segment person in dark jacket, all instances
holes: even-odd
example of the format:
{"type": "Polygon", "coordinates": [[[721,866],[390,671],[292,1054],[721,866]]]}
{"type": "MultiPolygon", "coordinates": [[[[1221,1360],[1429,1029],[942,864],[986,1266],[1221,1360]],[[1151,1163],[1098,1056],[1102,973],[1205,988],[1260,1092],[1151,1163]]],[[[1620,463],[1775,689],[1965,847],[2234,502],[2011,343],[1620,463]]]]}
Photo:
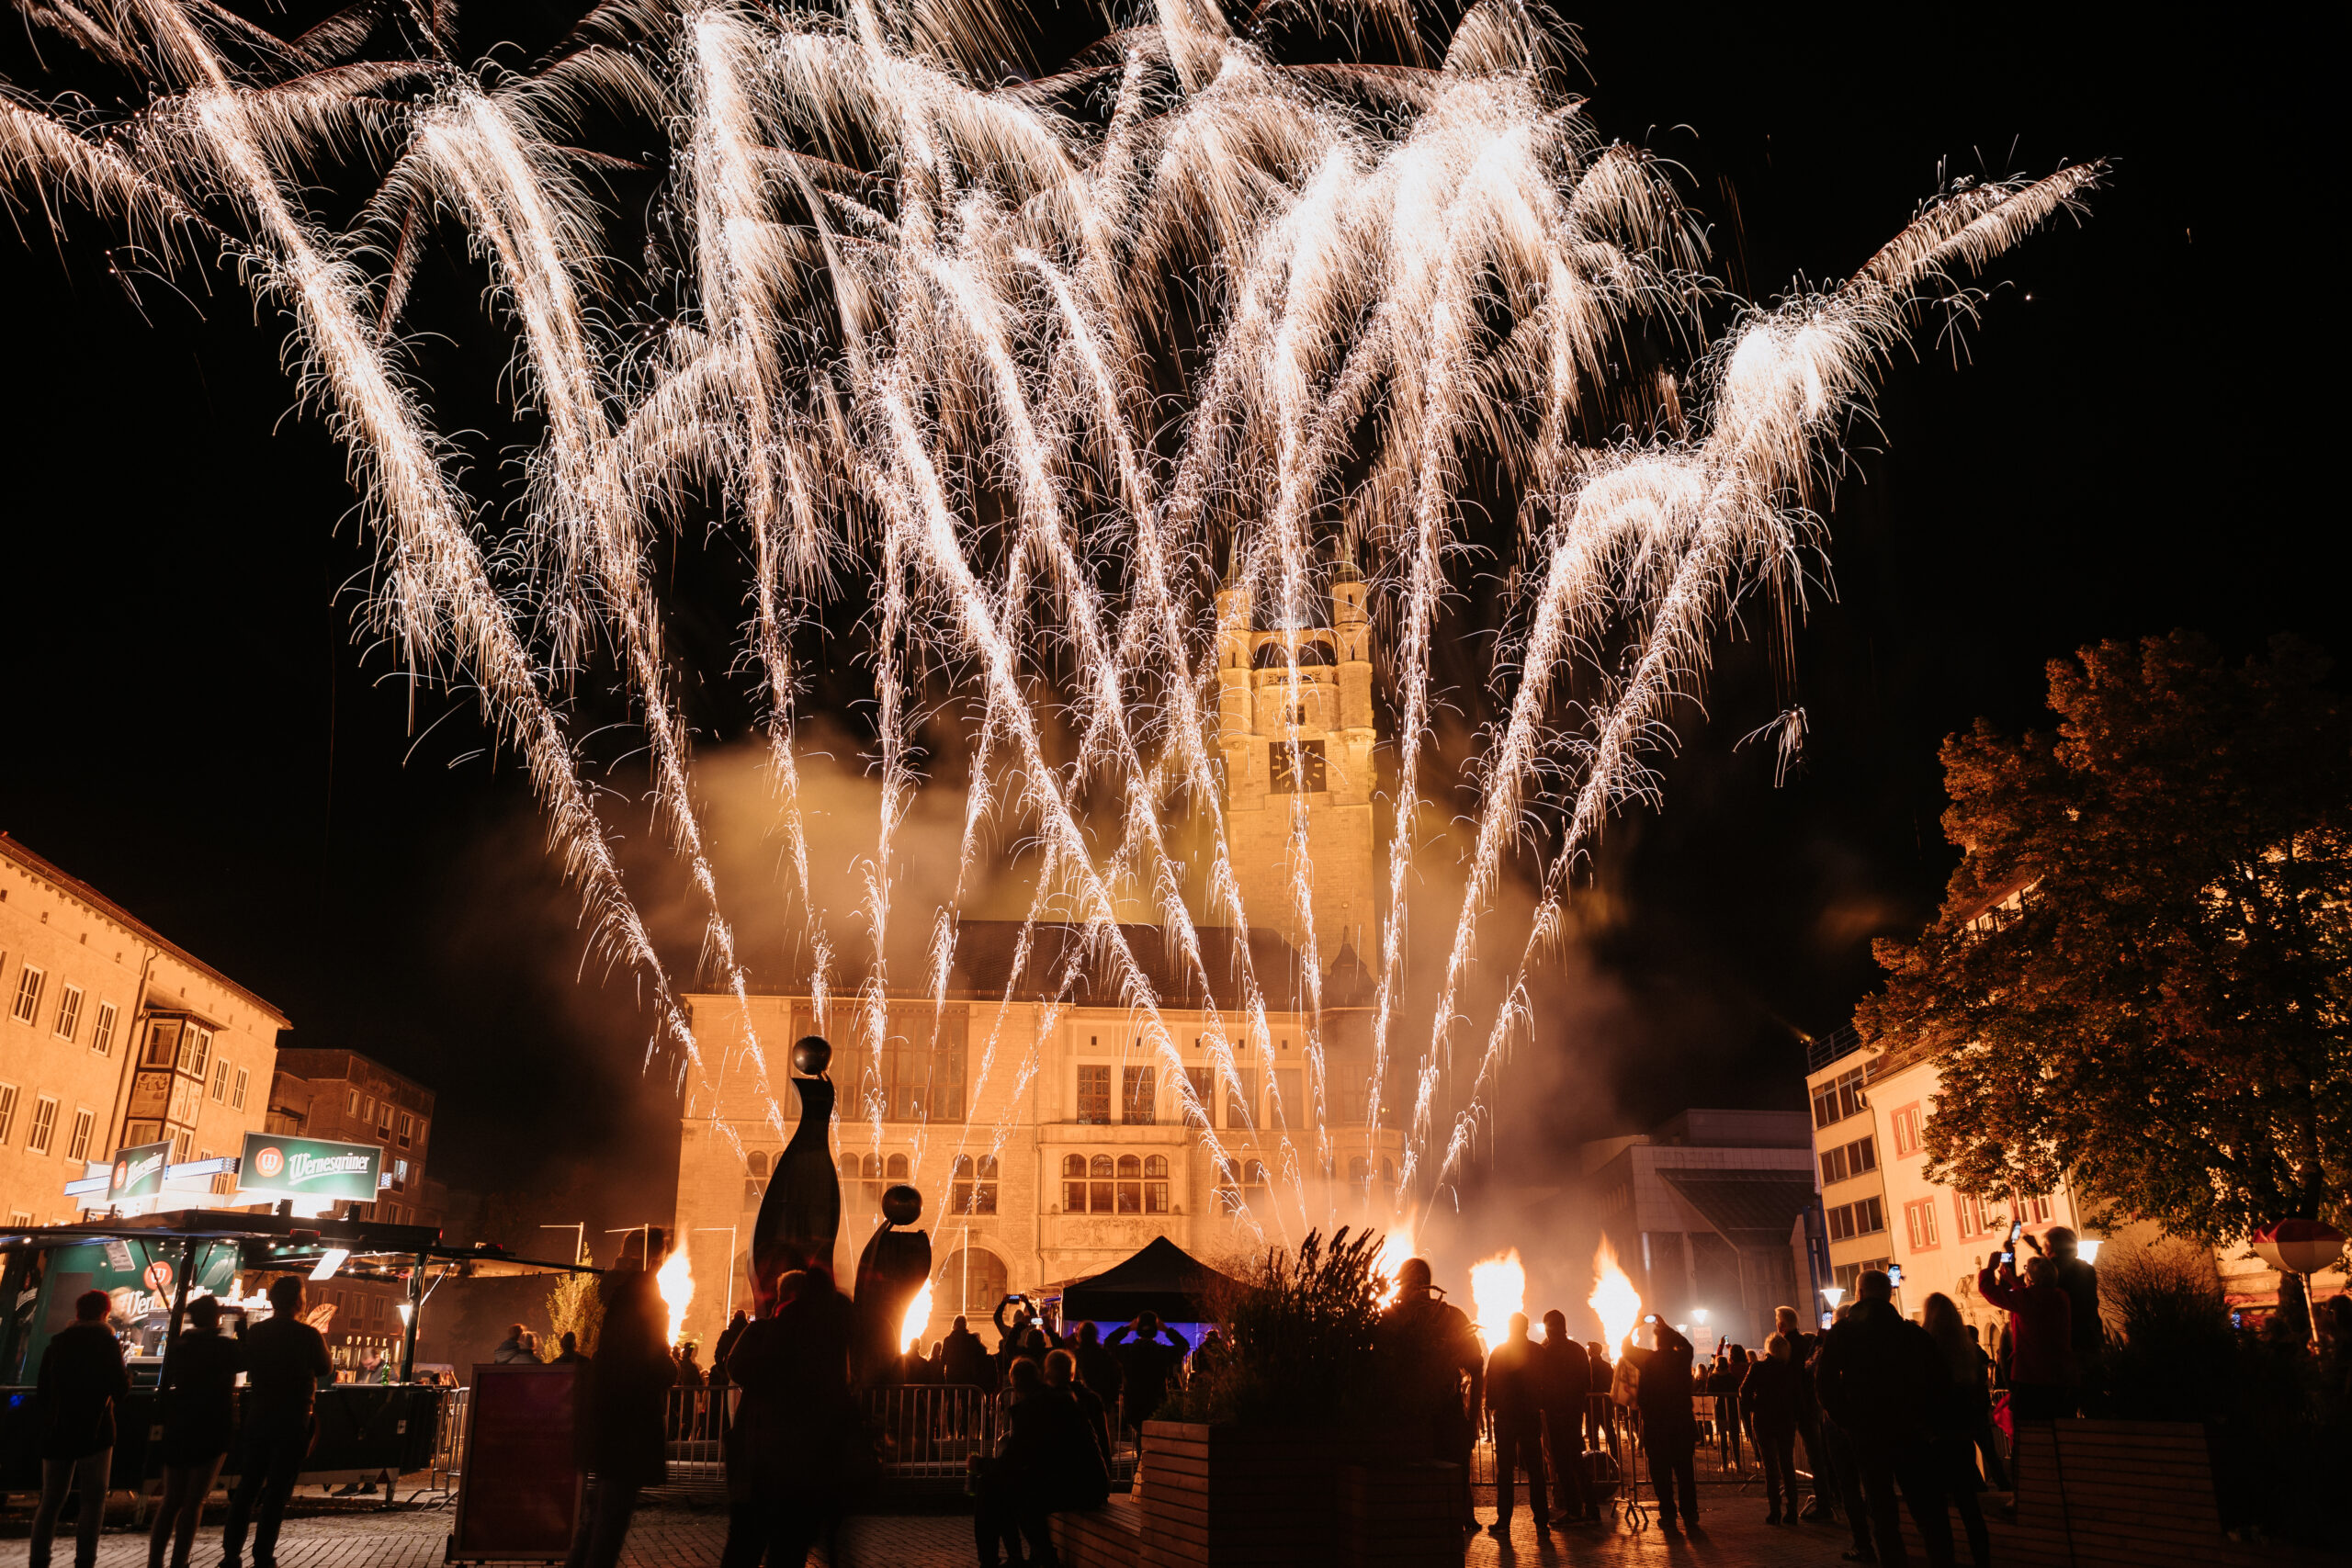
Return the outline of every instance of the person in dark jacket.
{"type": "Polygon", "coordinates": [[[219,1298],[208,1295],[188,1304],[186,1325],[166,1353],[161,1379],[163,1494],[149,1536],[149,1568],[162,1568],[168,1541],[173,1568],[187,1568],[203,1504],[220,1472],[233,1433],[235,1377],[246,1367],[243,1345],[220,1332],[221,1314],[219,1298]]]}
{"type": "Polygon", "coordinates": [[[1122,1368],[1125,1400],[1122,1424],[1137,1430],[1155,1415],[1165,1399],[1168,1386],[1192,1350],[1190,1341],[1173,1327],[1164,1325],[1156,1314],[1146,1312],[1128,1325],[1114,1330],[1103,1341],[1104,1348],[1115,1355],[1122,1368]]]}
{"type": "Polygon", "coordinates": [[[1093,1322],[1081,1323],[1070,1349],[1075,1359],[1079,1378],[1115,1416],[1124,1383],[1124,1371],[1118,1356],[1102,1345],[1099,1329],[1093,1322]]]}
{"type": "Polygon", "coordinates": [[[1736,1393],[1740,1413],[1751,1429],[1763,1470],[1769,1524],[1799,1522],[1799,1506],[1794,1454],[1799,1408],[1808,1395],[1788,1337],[1777,1332],[1767,1341],[1765,1357],[1749,1364],[1736,1393]]]}
{"type": "Polygon", "coordinates": [[[993,1393],[995,1382],[994,1369],[983,1340],[968,1327],[966,1317],[959,1314],[954,1320],[951,1329],[943,1341],[943,1374],[946,1384],[972,1386],[993,1393]]]}
{"type": "Polygon", "coordinates": [[[593,1484],[569,1556],[569,1568],[616,1568],[641,1490],[667,1480],[664,1420],[676,1368],[666,1345],[667,1316],[653,1273],[640,1268],[615,1271],[602,1283],[606,1298],[597,1352],[591,1364],[574,1370],[584,1389],[576,1437],[593,1484]]]}
{"type": "Polygon", "coordinates": [[[1050,1565],[1057,1562],[1047,1517],[1055,1511],[1085,1511],[1100,1507],[1108,1495],[1108,1472],[1079,1404],[1067,1389],[1050,1387],[1036,1364],[1023,1357],[1010,1368],[1005,1434],[998,1455],[984,1468],[975,1510],[975,1532],[982,1568],[995,1568],[999,1542],[1027,1541],[1030,1564],[1050,1565]]]}
{"type": "Polygon", "coordinates": [[[550,1364],[559,1365],[582,1365],[590,1363],[591,1358],[580,1350],[576,1332],[566,1331],[559,1337],[560,1352],[550,1364]]]}
{"type": "Polygon", "coordinates": [[[1427,1260],[1413,1257],[1399,1266],[1396,1298],[1383,1314],[1375,1330],[1378,1363],[1406,1422],[1427,1427],[1438,1460],[1459,1467],[1463,1478],[1461,1498],[1465,1530],[1479,1529],[1468,1480],[1478,1411],[1482,1408],[1485,1358],[1465,1314],[1443,1299],[1427,1260]]]}
{"type": "MultiPolygon", "coordinates": [[[[1589,1450],[1607,1450],[1617,1458],[1617,1435],[1608,1400],[1587,1398],[1585,1444],[1589,1450]]],[[[1608,1346],[1597,1340],[1585,1343],[1591,1394],[1607,1394],[1613,1385],[1615,1370],[1608,1346]]]]}
{"type": "Polygon", "coordinates": [[[739,1558],[732,1517],[727,1563],[766,1562],[768,1568],[800,1568],[818,1543],[828,1543],[828,1561],[840,1561],[831,1545],[841,1519],[858,1420],[851,1382],[851,1357],[855,1324],[854,1307],[821,1269],[783,1276],[774,1315],[752,1323],[736,1343],[729,1362],[731,1381],[743,1392],[733,1428],[734,1458],[729,1467],[730,1503],[741,1505],[751,1531],[739,1558]]]}
{"type": "Polygon", "coordinates": [[[224,1530],[222,1568],[237,1568],[250,1529],[257,1568],[272,1568],[282,1517],[314,1438],[313,1407],[318,1383],[334,1377],[334,1365],[321,1331],[301,1320],[305,1283],[300,1275],[284,1275],[268,1286],[271,1317],[247,1330],[243,1342],[248,1381],[238,1450],[238,1483],[232,1495],[224,1530]]]}
{"type": "Polygon", "coordinates": [[[1043,1364],[1044,1381],[1046,1390],[1069,1395],[1077,1406],[1094,1442],[1107,1479],[1114,1450],[1111,1412],[1099,1395],[1085,1383],[1079,1373],[1073,1351],[1066,1348],[1050,1351],[1043,1364]]]}
{"type": "Polygon", "coordinates": [[[1956,1427],[1956,1403],[1945,1360],[1926,1330],[1904,1318],[1892,1303],[1892,1281],[1885,1272],[1867,1269],[1859,1276],[1853,1307],[1825,1338],[1815,1367],[1816,1388],[1826,1415],[1850,1438],[1861,1492],[1870,1514],[1870,1535],[1881,1568],[1900,1568],[1907,1560],[1900,1530],[1898,1495],[1916,1523],[1932,1568],[1954,1568],[1953,1545],[1937,1442],[1956,1427]]]}
{"type": "Polygon", "coordinates": [[[1800,1517],[1828,1521],[1835,1520],[1836,1469],[1822,1430],[1818,1402],[1814,1384],[1812,1367],[1820,1335],[1804,1330],[1797,1309],[1784,1305],[1775,1309],[1775,1331],[1788,1338],[1800,1387],[1796,1418],[1797,1436],[1803,1441],[1805,1465],[1812,1476],[1812,1496],[1800,1517]]]}
{"type": "Polygon", "coordinates": [[[1692,1403],[1694,1349],[1690,1341],[1661,1318],[1652,1317],[1653,1348],[1645,1350],[1628,1340],[1623,1358],[1633,1364],[1638,1374],[1635,1403],[1641,1416],[1643,1446],[1657,1498],[1660,1529],[1673,1529],[1679,1514],[1685,1528],[1696,1529],[1698,1513],[1695,1472],[1696,1423],[1692,1403]]]}
{"type": "Polygon", "coordinates": [[[1593,1520],[1597,1516],[1587,1483],[1584,1461],[1586,1419],[1591,1388],[1590,1362],[1585,1346],[1567,1336],[1565,1314],[1555,1309],[1544,1313],[1544,1338],[1538,1351],[1541,1369],[1544,1444],[1550,1460],[1556,1517],[1593,1520]]]}
{"type": "Polygon", "coordinates": [[[56,1527],[70,1489],[80,1495],[75,1553],[76,1568],[93,1568],[100,1536],[115,1443],[117,1405],[130,1392],[121,1349],[107,1322],[111,1302],[106,1292],[93,1290],[75,1298],[75,1322],[54,1334],[43,1353],[37,1381],[41,1487],[31,1529],[28,1568],[49,1568],[56,1527]]]}
{"type": "MultiPolygon", "coordinates": [[[[2078,1409],[2102,1393],[2106,1337],[2099,1303],[2099,1287],[2096,1267],[2080,1257],[2077,1234],[2066,1226],[2052,1226],[2041,1242],[2052,1264],[2054,1282],[2069,1300],[2069,1342],[2073,1356],[2075,1402],[2078,1409]]],[[[2096,1409],[2086,1409],[2085,1414],[2097,1414],[2096,1409]]],[[[2032,1246],[2031,1237],[2020,1237],[2032,1246]]]]}
{"type": "Polygon", "coordinates": [[[1498,1519],[1487,1529],[1507,1540],[1514,1510],[1517,1472],[1523,1467],[1527,1473],[1530,1507],[1539,1537],[1551,1529],[1543,1461],[1544,1365],[1528,1335],[1528,1320],[1522,1313],[1510,1316],[1506,1337],[1487,1359],[1484,1381],[1484,1406],[1492,1429],[1496,1468],[1498,1519]]]}

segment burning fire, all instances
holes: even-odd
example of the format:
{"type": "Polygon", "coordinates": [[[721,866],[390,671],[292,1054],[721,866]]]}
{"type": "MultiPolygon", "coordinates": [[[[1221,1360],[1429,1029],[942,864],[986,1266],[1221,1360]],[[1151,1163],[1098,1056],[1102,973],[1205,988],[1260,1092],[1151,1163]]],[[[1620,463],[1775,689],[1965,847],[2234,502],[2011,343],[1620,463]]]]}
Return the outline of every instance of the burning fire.
{"type": "Polygon", "coordinates": [[[1413,1256],[1414,1238],[1408,1226],[1400,1222],[1384,1236],[1374,1265],[1375,1270],[1387,1283],[1380,1298],[1380,1305],[1385,1308],[1394,1303],[1397,1296],[1399,1273],[1404,1263],[1413,1256]]]}
{"type": "Polygon", "coordinates": [[[927,1326],[933,1302],[933,1283],[928,1280],[910,1301],[901,1322],[899,1338],[905,1351],[920,1350],[922,1337],[927,1326]]]}
{"type": "Polygon", "coordinates": [[[682,1247],[673,1251],[656,1273],[657,1287],[668,1312],[668,1344],[674,1347],[683,1337],[686,1314],[695,1292],[695,1286],[687,1249],[682,1247]]]}
{"type": "Polygon", "coordinates": [[[1496,1257],[1474,1265],[1470,1271],[1470,1282],[1475,1309],[1474,1316],[1484,1342],[1490,1348],[1500,1345],[1508,1337],[1510,1316],[1524,1311],[1526,1274],[1515,1247],[1496,1257]]]}
{"type": "Polygon", "coordinates": [[[1594,1260],[1595,1284],[1588,1303],[1602,1324],[1605,1341],[1613,1355],[1630,1337],[1641,1314],[1642,1303],[1629,1278],[1620,1266],[1612,1247],[1604,1237],[1597,1250],[1594,1260]]]}

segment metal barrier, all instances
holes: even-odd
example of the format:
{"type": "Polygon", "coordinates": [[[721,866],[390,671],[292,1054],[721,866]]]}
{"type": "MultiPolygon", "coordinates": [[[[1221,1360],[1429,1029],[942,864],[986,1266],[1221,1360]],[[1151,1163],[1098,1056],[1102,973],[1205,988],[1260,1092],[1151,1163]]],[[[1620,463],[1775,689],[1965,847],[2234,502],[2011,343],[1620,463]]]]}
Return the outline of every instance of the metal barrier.
{"type": "Polygon", "coordinates": [[[883,1474],[888,1479],[923,1482],[963,1481],[972,1457],[992,1453],[999,1430],[1000,1406],[994,1394],[974,1385],[903,1385],[874,1389],[867,1393],[867,1420],[879,1439],[883,1474]]]}
{"type": "Polygon", "coordinates": [[[440,1400],[430,1460],[426,1468],[424,1484],[408,1500],[413,1503],[430,1495],[437,1506],[453,1495],[463,1472],[464,1446],[471,1389],[460,1387],[447,1390],[440,1400]]]}

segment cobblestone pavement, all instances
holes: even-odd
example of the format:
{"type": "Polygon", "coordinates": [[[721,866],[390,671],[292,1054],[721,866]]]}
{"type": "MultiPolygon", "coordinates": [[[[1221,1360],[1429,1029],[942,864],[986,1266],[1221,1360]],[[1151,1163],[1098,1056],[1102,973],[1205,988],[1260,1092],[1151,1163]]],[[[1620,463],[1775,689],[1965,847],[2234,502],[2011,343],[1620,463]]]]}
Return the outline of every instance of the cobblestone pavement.
{"type": "MultiPolygon", "coordinates": [[[[1708,1487],[1699,1535],[1584,1525],[1538,1539],[1522,1504],[1509,1544],[1483,1532],[1465,1543],[1464,1568],[1527,1568],[1533,1564],[1605,1568],[1697,1568],[1707,1563],[1740,1568],[1825,1568],[1838,1563],[1845,1532],[1826,1526],[1768,1527],[1762,1523],[1763,1504],[1754,1496],[1708,1487]]],[[[387,1512],[341,1506],[288,1517],[279,1545],[278,1568],[432,1568],[442,1562],[450,1520],[447,1511],[413,1506],[387,1512]]],[[[967,1515],[930,1514],[854,1517],[844,1539],[843,1568],[967,1568],[976,1561],[967,1515]]],[[[724,1534],[724,1516],[715,1507],[664,1506],[641,1509],[624,1558],[625,1568],[716,1568],[724,1534]]],[[[118,1524],[103,1539],[96,1568],[144,1568],[145,1537],[118,1524]]],[[[27,1561],[27,1499],[20,1499],[0,1529],[0,1568],[20,1568],[27,1561]]],[[[217,1568],[220,1506],[214,1505],[199,1539],[193,1568],[217,1568]]],[[[73,1547],[69,1533],[58,1541],[56,1564],[71,1564],[73,1547]]],[[[1494,1509],[1487,1506],[1479,1517],[1491,1522],[1494,1509]]]]}

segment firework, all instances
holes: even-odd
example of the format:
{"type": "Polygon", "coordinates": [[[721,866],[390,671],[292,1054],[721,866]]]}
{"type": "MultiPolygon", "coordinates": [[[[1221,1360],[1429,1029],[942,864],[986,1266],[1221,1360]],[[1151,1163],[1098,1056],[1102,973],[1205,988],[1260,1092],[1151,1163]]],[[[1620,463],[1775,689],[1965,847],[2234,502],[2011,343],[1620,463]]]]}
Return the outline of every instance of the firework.
{"type": "MultiPolygon", "coordinates": [[[[390,25],[364,6],[288,40],[198,0],[19,4],[130,84],[111,107],[17,83],[0,103],[0,180],[32,202],[84,204],[116,217],[147,266],[187,266],[216,246],[261,301],[288,316],[300,392],[344,442],[381,560],[369,620],[414,678],[467,689],[530,773],[603,950],[650,982],[662,1044],[703,1061],[582,773],[577,677],[607,654],[643,736],[651,813],[684,866],[702,927],[696,965],[741,1001],[748,985],[693,783],[688,671],[670,645],[656,554],[689,497],[718,497],[746,616],[735,667],[753,686],[820,1027],[839,997],[873,1060],[912,976],[885,972],[895,840],[919,781],[915,726],[952,711],[969,723],[966,874],[989,826],[1012,829],[1043,863],[1018,952],[1050,908],[1074,909],[1085,949],[1064,961],[1047,1026],[1087,975],[1105,973],[1220,1170],[1236,1169],[1119,922],[1121,889],[1140,889],[1164,925],[1220,1077],[1268,1044],[1268,994],[1304,996],[1304,1104],[1273,1103],[1261,1129],[1300,1221],[1335,1190],[1307,797],[1289,798],[1286,908],[1244,912],[1222,807],[1215,688],[1220,633],[1311,625],[1330,547],[1363,567],[1393,648],[1396,821],[1377,924],[1367,1120],[1402,1125],[1401,1213],[1454,1178],[1527,1015],[1527,981],[1611,811],[1648,794],[1669,707],[1700,688],[1715,628],[1759,588],[1796,606],[1843,431],[1865,412],[1877,368],[1929,303],[1966,310],[1970,272],[2083,195],[2095,169],[1947,190],[1850,279],[1723,321],[1700,234],[1663,169],[1634,149],[1605,145],[1555,81],[1565,49],[1519,6],[1478,0],[1453,18],[1384,6],[1366,35],[1403,63],[1287,65],[1207,7],[1166,5],[1046,75],[1007,81],[1032,21],[988,5],[614,0],[530,70],[462,65],[435,10],[390,25]],[[1432,656],[1471,512],[1500,495],[1521,597],[1492,653],[1499,716],[1484,741],[1461,909],[1428,949],[1437,999],[1426,1021],[1405,1019],[1417,821],[1434,805],[1432,656]],[[515,343],[511,390],[535,441],[507,497],[470,493],[410,370],[401,322],[423,239],[439,214],[463,227],[515,343]],[[831,610],[859,611],[880,802],[858,915],[876,957],[852,976],[811,897],[799,760],[802,689],[831,610]],[[621,118],[670,140],[649,270],[612,265],[578,130],[621,118]],[[1461,1016],[1495,887],[1531,842],[1540,869],[1534,924],[1491,985],[1501,1000],[1482,1026],[1461,1016]],[[1214,973],[1197,927],[1250,918],[1295,930],[1298,974],[1214,973]],[[310,193],[359,178],[376,186],[349,228],[331,227],[310,193]],[[1392,1104],[1390,1063],[1410,1060],[1408,1104],[1392,1104]],[[1193,857],[1170,829],[1181,814],[1204,831],[1193,857]]],[[[781,1132],[763,1043],[746,1029],[703,1074],[745,1073],[781,1132]]],[[[958,940],[955,908],[913,916],[932,938],[920,987],[943,998],[958,940]]],[[[1281,639],[1280,682],[1293,709],[1307,689],[1297,637],[1281,639]]],[[[878,1095],[843,1098],[883,1137],[878,1095]]],[[[1003,1070],[991,1028],[975,1083],[1003,1070]]]]}

